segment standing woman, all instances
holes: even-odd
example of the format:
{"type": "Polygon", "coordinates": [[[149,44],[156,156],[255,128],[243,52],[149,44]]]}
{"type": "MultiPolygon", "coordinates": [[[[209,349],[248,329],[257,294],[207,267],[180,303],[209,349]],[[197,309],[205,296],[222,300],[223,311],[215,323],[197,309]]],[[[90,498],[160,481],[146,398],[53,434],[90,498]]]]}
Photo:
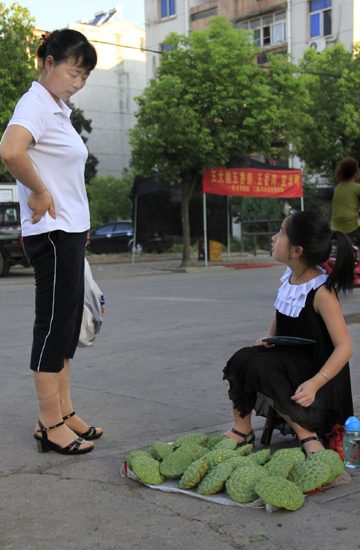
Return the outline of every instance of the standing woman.
{"type": "Polygon", "coordinates": [[[73,358],[77,346],[82,317],[84,294],[84,251],[87,233],[90,225],[89,210],[84,179],[84,167],[89,152],[70,122],[71,111],[64,101],[83,88],[90,73],[97,64],[96,51],[83,34],[73,30],[65,29],[44,35],[42,44],[38,47],[37,54],[43,65],[40,78],[19,101],[0,144],[0,154],[7,168],[16,179],[18,185],[24,248],[27,257],[34,269],[36,287],[35,318],[30,366],[33,372],[40,413],[34,435],[40,452],[54,451],[64,454],[83,454],[91,451],[95,446],[90,440],[102,436],[102,429],[90,427],[76,415],[71,402],[69,384],[69,359],[73,358]]]}
{"type": "Polygon", "coordinates": [[[360,177],[360,173],[358,161],[352,157],[346,157],[340,161],[335,172],[335,178],[338,183],[335,188],[332,203],[332,210],[331,229],[335,231],[340,231],[348,235],[351,240],[358,249],[358,256],[360,259],[360,234],[359,219],[360,197],[360,186],[357,182],[360,177]]]}

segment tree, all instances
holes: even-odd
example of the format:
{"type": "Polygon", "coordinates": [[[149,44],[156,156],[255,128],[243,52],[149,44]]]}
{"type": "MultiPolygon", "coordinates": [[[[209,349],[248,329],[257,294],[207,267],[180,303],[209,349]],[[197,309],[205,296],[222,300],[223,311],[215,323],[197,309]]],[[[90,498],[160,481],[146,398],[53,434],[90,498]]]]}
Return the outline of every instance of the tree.
{"type": "Polygon", "coordinates": [[[111,175],[104,177],[93,178],[87,188],[90,200],[91,227],[95,227],[104,223],[115,220],[130,219],[132,210],[132,202],[129,198],[129,192],[134,179],[134,173],[124,168],[123,178],[118,179],[111,175]]]}
{"type": "MultiPolygon", "coordinates": [[[[75,107],[70,101],[67,101],[68,106],[72,109],[71,116],[71,120],[72,124],[77,132],[81,137],[86,146],[88,138],[82,135],[83,130],[90,134],[92,131],[92,119],[86,119],[84,115],[84,111],[79,108],[75,107]]],[[[97,176],[97,166],[99,163],[98,159],[91,153],[89,152],[85,167],[85,183],[89,184],[91,180],[97,176]]]]}
{"type": "Polygon", "coordinates": [[[350,155],[359,158],[360,154],[360,46],[355,47],[353,51],[347,51],[343,44],[339,44],[328,48],[319,55],[312,49],[307,50],[299,64],[299,68],[304,73],[300,75],[299,80],[305,90],[305,99],[299,107],[297,123],[293,128],[293,140],[295,148],[294,152],[305,162],[308,170],[334,181],[334,172],[339,161],[346,156],[350,155]]]}
{"type": "Polygon", "coordinates": [[[288,89],[295,91],[295,79],[291,71],[287,69],[288,62],[280,59],[273,61],[270,69],[264,70],[255,63],[255,48],[249,32],[236,30],[221,16],[212,20],[208,30],[194,31],[187,37],[171,33],[164,42],[169,49],[164,51],[161,64],[154,79],[137,100],[139,107],[136,124],[131,132],[132,160],[135,169],[145,176],[158,172],[171,183],[179,182],[181,187],[183,239],[183,265],[190,265],[190,249],[189,202],[196,183],[206,168],[217,166],[224,166],[234,152],[246,154],[257,152],[271,156],[271,143],[282,135],[284,140],[284,123],[291,114],[288,110],[288,89]]]}
{"type": "MultiPolygon", "coordinates": [[[[0,139],[12,115],[17,102],[30,86],[35,74],[35,53],[39,41],[33,36],[34,20],[30,15],[29,10],[20,6],[16,1],[10,8],[6,8],[5,4],[0,3],[0,57],[1,61],[0,78],[0,139]]],[[[6,169],[1,160],[0,165],[0,174],[4,174],[6,169]]]]}

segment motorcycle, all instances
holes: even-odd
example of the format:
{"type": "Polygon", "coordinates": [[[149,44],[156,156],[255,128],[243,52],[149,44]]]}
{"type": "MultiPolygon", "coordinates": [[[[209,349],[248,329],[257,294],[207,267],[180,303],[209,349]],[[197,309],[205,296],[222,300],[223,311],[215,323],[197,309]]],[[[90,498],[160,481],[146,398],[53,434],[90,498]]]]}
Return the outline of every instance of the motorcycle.
{"type": "MultiPolygon", "coordinates": [[[[354,288],[359,287],[360,287],[360,263],[359,259],[357,255],[357,249],[354,245],[354,288]]],[[[328,275],[332,272],[336,259],[336,251],[334,248],[331,252],[330,256],[328,259],[322,266],[325,270],[328,275]]]]}

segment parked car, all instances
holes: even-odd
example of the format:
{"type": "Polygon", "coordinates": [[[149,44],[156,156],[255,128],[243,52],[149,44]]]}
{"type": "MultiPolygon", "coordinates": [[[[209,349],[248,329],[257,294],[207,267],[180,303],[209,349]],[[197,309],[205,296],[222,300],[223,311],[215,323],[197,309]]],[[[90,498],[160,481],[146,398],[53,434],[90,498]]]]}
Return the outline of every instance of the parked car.
{"type": "Polygon", "coordinates": [[[20,207],[18,202],[0,202],[0,277],[4,277],[8,275],[10,268],[15,265],[21,265],[25,267],[29,267],[29,265],[22,246],[22,242],[20,222],[20,207]]]}
{"type": "MultiPolygon", "coordinates": [[[[133,232],[133,225],[131,221],[116,221],[109,222],[94,229],[90,234],[90,241],[88,248],[93,254],[111,253],[128,252],[132,250],[134,233],[133,232]]],[[[169,235],[161,234],[157,231],[149,231],[148,235],[141,235],[137,236],[136,250],[138,254],[144,251],[150,252],[155,251],[160,252],[169,249],[173,244],[173,238],[169,235]]]]}

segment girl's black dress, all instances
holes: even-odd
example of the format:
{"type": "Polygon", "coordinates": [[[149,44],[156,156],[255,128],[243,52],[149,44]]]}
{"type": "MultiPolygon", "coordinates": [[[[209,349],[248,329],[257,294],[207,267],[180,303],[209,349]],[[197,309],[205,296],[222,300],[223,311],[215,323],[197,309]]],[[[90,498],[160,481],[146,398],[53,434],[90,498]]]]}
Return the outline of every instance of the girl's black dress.
{"type": "Polygon", "coordinates": [[[259,393],[272,400],[275,409],[306,429],[316,432],[323,437],[330,432],[336,423],[343,425],[346,419],[353,414],[353,408],[349,366],[348,362],[337,375],[317,392],[314,403],[309,407],[303,407],[291,399],[299,385],[314,376],[322,367],[334,349],[329,333],[321,316],[314,311],[313,303],[316,291],[325,282],[327,275],[321,275],[309,282],[302,285],[291,285],[289,281],[292,271],[288,268],[281,280],[284,284],[280,288],[276,304],[276,331],[278,336],[292,336],[315,340],[315,344],[304,345],[278,346],[271,348],[260,346],[242,348],[232,356],[225,367],[223,379],[228,380],[230,385],[229,396],[242,417],[246,417],[254,408],[257,414],[266,416],[268,407],[259,393]]]}

